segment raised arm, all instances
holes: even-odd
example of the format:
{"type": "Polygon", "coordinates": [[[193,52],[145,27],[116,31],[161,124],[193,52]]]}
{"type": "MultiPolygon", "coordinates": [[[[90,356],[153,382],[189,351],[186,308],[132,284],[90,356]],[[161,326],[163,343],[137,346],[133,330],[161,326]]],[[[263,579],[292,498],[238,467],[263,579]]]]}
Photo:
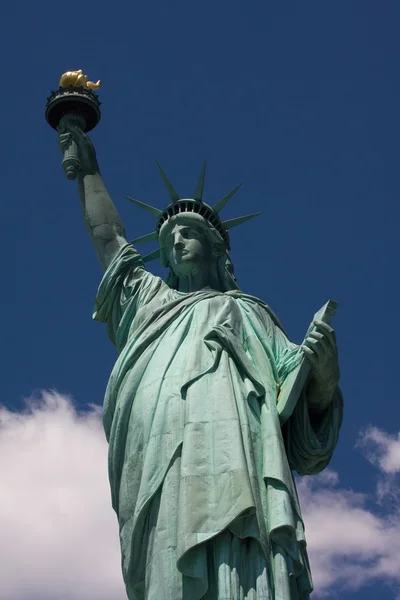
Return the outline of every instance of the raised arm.
{"type": "Polygon", "coordinates": [[[106,270],[114,257],[121,247],[127,243],[124,227],[116,208],[108,193],[100,173],[95,150],[93,145],[86,134],[71,124],[64,118],[63,122],[64,126],[59,135],[59,142],[62,152],[73,141],[77,144],[80,163],[80,169],[78,175],[78,187],[85,224],[103,269],[106,270]]]}

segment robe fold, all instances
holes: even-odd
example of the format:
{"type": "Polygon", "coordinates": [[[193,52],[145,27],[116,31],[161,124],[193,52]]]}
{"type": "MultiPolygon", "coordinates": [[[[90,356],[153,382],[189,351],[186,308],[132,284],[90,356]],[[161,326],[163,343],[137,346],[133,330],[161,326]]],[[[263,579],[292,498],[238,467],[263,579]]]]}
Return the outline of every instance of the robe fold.
{"type": "Polygon", "coordinates": [[[109,474],[113,506],[119,521],[123,575],[129,600],[306,600],[312,588],[303,523],[292,472],[315,474],[327,466],[337,442],[342,416],[342,398],[339,389],[317,425],[310,422],[304,390],[292,415],[281,429],[276,405],[278,392],[288,374],[299,364],[302,350],[288,339],[275,315],[263,301],[236,290],[224,293],[210,289],[192,293],[180,293],[146,270],[140,256],[130,243],[122,248],[104,275],[98,291],[94,318],[107,323],[109,334],[119,353],[108,383],[104,405],[104,426],[109,446],[109,474]]]}

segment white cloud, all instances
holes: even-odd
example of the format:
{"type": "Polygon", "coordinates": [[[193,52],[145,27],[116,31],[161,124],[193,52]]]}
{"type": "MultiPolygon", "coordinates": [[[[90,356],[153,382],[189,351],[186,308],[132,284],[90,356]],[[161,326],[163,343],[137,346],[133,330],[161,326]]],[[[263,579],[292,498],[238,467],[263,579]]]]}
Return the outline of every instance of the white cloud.
{"type": "Polygon", "coordinates": [[[400,433],[393,435],[387,433],[381,430],[376,427],[370,426],[361,435],[358,445],[366,450],[366,454],[371,463],[377,465],[383,471],[388,474],[400,473],[400,433]]]}
{"type": "Polygon", "coordinates": [[[118,523],[111,507],[107,471],[107,447],[102,428],[100,413],[98,407],[90,407],[88,412],[77,414],[70,400],[56,393],[45,392],[40,401],[29,401],[25,413],[13,413],[4,408],[0,409],[0,600],[126,600],[119,563],[118,523]]]}
{"type": "Polygon", "coordinates": [[[340,488],[338,473],[328,470],[316,477],[300,479],[299,490],[306,527],[306,532],[316,595],[328,595],[330,590],[337,592],[341,589],[358,589],[370,583],[379,581],[398,588],[400,584],[400,503],[399,480],[396,474],[400,472],[400,440],[398,435],[391,435],[375,427],[370,427],[360,435],[357,446],[362,448],[368,460],[379,469],[375,493],[369,496],[340,488]]]}
{"type": "MultiPolygon", "coordinates": [[[[70,399],[55,393],[46,392],[39,401],[30,401],[25,412],[16,414],[0,407],[0,600],[126,600],[120,567],[117,521],[111,507],[107,470],[107,446],[102,428],[100,408],[91,406],[88,411],[77,413],[70,399]]],[[[400,438],[372,427],[362,433],[359,443],[367,456],[380,470],[375,497],[341,488],[338,474],[328,469],[317,477],[303,477],[299,484],[316,596],[330,595],[331,590],[336,598],[340,589],[358,589],[372,582],[381,581],[395,586],[400,583],[400,506],[396,472],[400,471],[400,438]]]]}

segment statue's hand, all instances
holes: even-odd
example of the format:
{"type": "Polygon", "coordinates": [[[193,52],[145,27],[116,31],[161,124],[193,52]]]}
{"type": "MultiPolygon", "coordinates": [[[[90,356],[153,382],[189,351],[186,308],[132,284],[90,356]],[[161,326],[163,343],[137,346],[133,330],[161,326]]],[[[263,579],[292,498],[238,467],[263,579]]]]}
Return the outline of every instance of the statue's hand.
{"type": "Polygon", "coordinates": [[[63,153],[70,146],[71,142],[75,142],[77,147],[80,166],[79,170],[81,174],[93,174],[99,172],[95,148],[87,135],[77,126],[73,122],[69,122],[67,118],[63,118],[59,131],[59,144],[60,148],[63,153]]]}
{"type": "Polygon", "coordinates": [[[338,359],[338,352],[335,333],[333,329],[325,323],[319,320],[314,321],[315,329],[305,339],[302,345],[302,349],[306,358],[310,365],[312,378],[310,382],[308,390],[311,403],[319,406],[322,408],[330,402],[339,382],[340,374],[338,359]]]}

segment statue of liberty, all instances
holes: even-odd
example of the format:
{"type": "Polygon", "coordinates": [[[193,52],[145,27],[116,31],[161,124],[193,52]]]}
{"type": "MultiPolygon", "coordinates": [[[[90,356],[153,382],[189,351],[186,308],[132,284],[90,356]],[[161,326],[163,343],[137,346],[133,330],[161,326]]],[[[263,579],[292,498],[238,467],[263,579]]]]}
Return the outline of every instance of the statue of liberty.
{"type": "Polygon", "coordinates": [[[291,343],[276,316],[262,300],[240,291],[229,255],[229,229],[256,215],[223,222],[219,214],[236,189],[211,206],[203,202],[204,167],[192,198],[182,200],[161,169],[172,202],[162,210],[134,200],[135,204],[151,213],[156,219],[155,231],[129,244],[123,224],[102,180],[94,148],[86,134],[65,119],[59,142],[63,150],[75,141],[79,157],[78,185],[85,223],[104,272],[96,299],[94,319],[107,324],[109,336],[119,352],[107,386],[104,404],[104,427],[109,446],[109,475],[113,507],[118,517],[123,576],[129,600],[305,600],[313,590],[303,522],[292,471],[304,476],[318,473],[328,465],[337,442],[342,416],[342,397],[338,387],[339,373],[335,333],[328,324],[317,318],[301,346],[291,343]],[[286,381],[305,359],[311,372],[296,397],[296,403],[284,422],[280,417],[277,401],[286,381]],[[144,264],[158,255],[169,272],[166,282],[150,273],[144,264]],[[159,250],[143,258],[134,245],[144,240],[159,240],[159,250]]]}

